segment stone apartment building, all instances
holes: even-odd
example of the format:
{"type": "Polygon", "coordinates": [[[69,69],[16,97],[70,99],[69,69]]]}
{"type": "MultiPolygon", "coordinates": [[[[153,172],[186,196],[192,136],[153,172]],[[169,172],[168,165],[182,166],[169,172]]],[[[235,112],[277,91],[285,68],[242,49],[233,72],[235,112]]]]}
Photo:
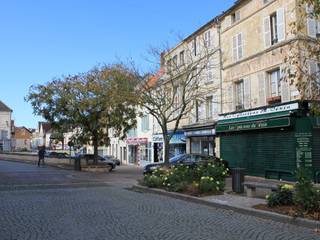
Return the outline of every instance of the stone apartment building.
{"type": "MultiPolygon", "coordinates": [[[[295,86],[296,80],[291,85],[287,79],[287,69],[293,68],[286,63],[285,58],[291,54],[293,44],[298,41],[303,41],[302,35],[315,38],[318,24],[303,14],[307,8],[299,8],[297,0],[243,0],[238,2],[220,16],[223,66],[223,102],[222,111],[216,131],[219,136],[221,157],[229,162],[231,167],[242,167],[247,169],[247,173],[251,175],[282,178],[291,178],[297,167],[303,165],[313,170],[315,175],[319,174],[320,166],[319,151],[320,147],[319,136],[319,122],[317,118],[310,117],[310,103],[297,101],[301,98],[301,94],[295,86]],[[292,23],[304,22],[304,27],[298,32],[292,31],[292,23]]],[[[313,61],[301,62],[300,66],[310,72],[316,72],[313,61]]],[[[301,48],[301,53],[306,50],[301,48]]]]}
{"type": "MultiPolygon", "coordinates": [[[[214,18],[206,24],[201,27],[169,51],[163,55],[166,68],[170,67],[172,64],[177,66],[177,69],[185,64],[190,65],[197,64],[196,71],[199,73],[196,79],[199,83],[199,97],[193,103],[192,111],[188,113],[186,117],[181,120],[178,133],[184,135],[185,147],[187,153],[198,153],[206,155],[214,155],[215,149],[215,124],[218,119],[218,114],[221,113],[221,107],[222,101],[221,97],[222,81],[220,45],[220,39],[218,19],[214,18]]],[[[183,71],[176,74],[189,74],[183,71]]],[[[173,128],[171,125],[169,129],[173,128]]]]}

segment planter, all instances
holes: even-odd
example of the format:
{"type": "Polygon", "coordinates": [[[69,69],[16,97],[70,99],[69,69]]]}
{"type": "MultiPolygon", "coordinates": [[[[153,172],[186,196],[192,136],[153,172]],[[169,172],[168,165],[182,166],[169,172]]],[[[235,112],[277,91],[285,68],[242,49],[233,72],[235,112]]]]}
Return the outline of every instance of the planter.
{"type": "Polygon", "coordinates": [[[274,96],[276,97],[271,97],[267,98],[267,103],[270,104],[281,103],[281,96],[274,96]]]}

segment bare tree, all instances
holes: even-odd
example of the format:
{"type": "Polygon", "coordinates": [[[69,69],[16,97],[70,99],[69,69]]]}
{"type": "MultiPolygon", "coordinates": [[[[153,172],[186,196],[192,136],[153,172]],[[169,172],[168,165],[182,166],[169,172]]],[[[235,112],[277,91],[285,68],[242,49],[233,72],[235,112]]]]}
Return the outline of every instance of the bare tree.
{"type": "MultiPolygon", "coordinates": [[[[214,46],[208,41],[208,37],[204,38],[196,36],[182,40],[178,46],[173,49],[168,49],[164,50],[159,48],[151,48],[152,54],[160,59],[160,70],[150,78],[148,74],[142,85],[140,95],[140,105],[150,114],[155,118],[161,129],[164,143],[164,157],[165,163],[169,163],[169,145],[172,137],[180,127],[182,120],[188,117],[193,117],[197,118],[197,111],[194,111],[198,108],[199,102],[203,102],[205,97],[208,92],[209,88],[204,84],[208,71],[219,67],[220,62],[219,55],[219,48],[214,46]]],[[[213,93],[218,91],[220,87],[216,89],[210,89],[213,93]]]]}
{"type": "Polygon", "coordinates": [[[314,102],[313,107],[313,111],[320,113],[319,105],[317,102],[320,98],[320,40],[319,36],[320,30],[320,2],[317,0],[298,0],[297,17],[298,15],[297,21],[290,23],[291,33],[296,36],[296,40],[291,42],[285,61],[288,64],[284,75],[286,80],[298,90],[302,100],[310,100],[314,102]]]}

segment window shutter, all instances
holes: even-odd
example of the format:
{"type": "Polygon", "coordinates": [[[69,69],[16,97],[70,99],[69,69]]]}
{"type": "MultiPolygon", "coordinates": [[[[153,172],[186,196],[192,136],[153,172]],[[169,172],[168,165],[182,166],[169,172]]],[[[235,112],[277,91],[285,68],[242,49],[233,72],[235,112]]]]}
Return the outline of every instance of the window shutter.
{"type": "Polygon", "coordinates": [[[278,40],[279,42],[285,40],[285,34],[286,36],[285,29],[285,12],[284,8],[281,8],[277,10],[277,28],[278,40]]]}
{"type": "Polygon", "coordinates": [[[238,59],[237,50],[237,35],[236,35],[234,36],[233,37],[232,45],[233,47],[233,60],[235,63],[238,59]]]}
{"type": "Polygon", "coordinates": [[[242,58],[243,56],[243,37],[242,33],[239,33],[237,36],[238,40],[237,38],[238,42],[238,47],[237,45],[238,49],[238,60],[242,58]]]}
{"type": "Polygon", "coordinates": [[[290,88],[289,83],[284,77],[284,71],[282,66],[280,69],[280,73],[281,89],[281,101],[283,102],[287,102],[291,100],[290,97],[290,88]]]}
{"type": "Polygon", "coordinates": [[[265,80],[264,73],[260,73],[258,74],[259,88],[259,105],[262,106],[266,105],[266,89],[265,85],[266,81],[265,80]]]}
{"type": "Polygon", "coordinates": [[[212,112],[213,118],[217,118],[219,112],[218,111],[218,98],[217,94],[214,94],[212,98],[212,112]]]}
{"type": "Polygon", "coordinates": [[[199,120],[201,120],[205,119],[205,113],[206,115],[205,108],[205,102],[200,102],[199,111],[199,120]]]}
{"type": "Polygon", "coordinates": [[[233,84],[229,84],[231,85],[228,88],[227,93],[228,99],[227,97],[229,111],[232,112],[234,109],[234,99],[233,88],[233,84]]]}
{"type": "Polygon", "coordinates": [[[308,85],[306,91],[307,89],[306,93],[307,92],[309,97],[311,98],[313,94],[312,87],[313,86],[314,86],[313,82],[315,81],[318,68],[317,63],[314,61],[310,61],[309,64],[309,75],[310,75],[307,80],[308,81],[308,85]]]}
{"type": "Polygon", "coordinates": [[[271,45],[271,31],[270,20],[270,16],[266,17],[265,16],[263,24],[264,26],[264,43],[266,48],[270,47],[271,45]]]}
{"type": "Polygon", "coordinates": [[[308,35],[311,37],[315,38],[316,36],[317,31],[316,27],[317,29],[317,24],[315,20],[312,16],[309,16],[313,11],[313,7],[312,6],[307,4],[306,8],[306,12],[308,16],[307,15],[307,27],[308,35]]]}
{"type": "Polygon", "coordinates": [[[247,109],[251,108],[251,84],[250,77],[249,79],[248,77],[244,79],[244,108],[247,109]]]}

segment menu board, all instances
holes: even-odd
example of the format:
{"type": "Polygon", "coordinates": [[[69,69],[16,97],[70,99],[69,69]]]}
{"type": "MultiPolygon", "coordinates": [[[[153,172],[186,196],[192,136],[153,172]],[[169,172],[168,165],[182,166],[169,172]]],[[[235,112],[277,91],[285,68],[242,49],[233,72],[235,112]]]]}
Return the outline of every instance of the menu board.
{"type": "Polygon", "coordinates": [[[297,165],[297,167],[301,167],[312,168],[312,133],[308,132],[304,132],[306,133],[297,133],[295,134],[296,142],[297,165]]]}

